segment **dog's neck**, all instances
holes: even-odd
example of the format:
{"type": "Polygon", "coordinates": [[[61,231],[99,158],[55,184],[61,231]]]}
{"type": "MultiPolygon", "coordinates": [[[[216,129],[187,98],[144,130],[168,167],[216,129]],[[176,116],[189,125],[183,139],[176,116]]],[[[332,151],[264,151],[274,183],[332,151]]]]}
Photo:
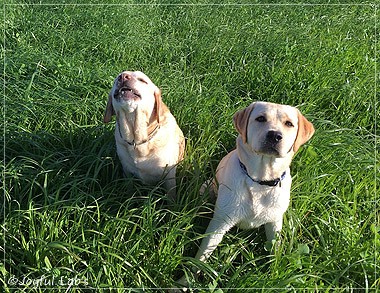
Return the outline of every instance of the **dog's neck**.
{"type": "Polygon", "coordinates": [[[135,147],[141,145],[150,140],[152,135],[157,131],[159,125],[153,114],[149,119],[146,114],[139,111],[136,111],[129,113],[122,111],[117,112],[117,131],[116,135],[122,140],[126,143],[135,147]]]}
{"type": "Polygon", "coordinates": [[[262,181],[270,181],[276,179],[281,178],[285,171],[289,168],[292,158],[292,154],[290,154],[284,158],[276,158],[276,157],[259,154],[255,152],[246,144],[244,144],[239,136],[237,140],[237,150],[240,161],[243,163],[247,170],[248,175],[252,178],[262,181]]]}

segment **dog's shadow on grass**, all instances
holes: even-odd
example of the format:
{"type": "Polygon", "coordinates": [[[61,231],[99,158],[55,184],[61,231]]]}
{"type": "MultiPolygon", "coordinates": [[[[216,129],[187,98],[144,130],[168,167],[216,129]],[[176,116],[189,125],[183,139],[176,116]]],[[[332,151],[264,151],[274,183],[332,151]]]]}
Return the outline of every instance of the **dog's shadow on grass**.
{"type": "Polygon", "coordinates": [[[121,199],[127,198],[135,193],[139,184],[136,180],[124,176],[116,154],[113,132],[104,126],[94,127],[80,127],[69,132],[57,131],[39,131],[35,133],[28,132],[18,129],[14,131],[7,130],[5,136],[5,184],[10,200],[16,200],[21,206],[26,208],[31,200],[38,205],[44,205],[56,202],[69,201],[74,202],[79,200],[94,199],[117,196],[121,199]]]}

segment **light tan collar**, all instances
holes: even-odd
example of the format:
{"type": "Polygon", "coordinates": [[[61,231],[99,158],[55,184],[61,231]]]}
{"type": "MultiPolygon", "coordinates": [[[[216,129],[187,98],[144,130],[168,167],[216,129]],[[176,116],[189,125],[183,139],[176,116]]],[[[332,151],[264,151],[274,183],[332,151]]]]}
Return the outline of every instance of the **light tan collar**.
{"type": "Polygon", "coordinates": [[[156,122],[154,125],[153,122],[148,129],[148,134],[147,138],[139,142],[136,142],[134,138],[132,141],[133,142],[130,142],[126,139],[124,139],[120,130],[120,128],[119,121],[117,120],[119,132],[119,134],[122,140],[129,145],[134,147],[135,150],[136,148],[136,147],[144,144],[152,140],[157,133],[160,128],[160,123],[156,122]],[[153,130],[149,131],[149,128],[152,129],[153,127],[153,130]]]}

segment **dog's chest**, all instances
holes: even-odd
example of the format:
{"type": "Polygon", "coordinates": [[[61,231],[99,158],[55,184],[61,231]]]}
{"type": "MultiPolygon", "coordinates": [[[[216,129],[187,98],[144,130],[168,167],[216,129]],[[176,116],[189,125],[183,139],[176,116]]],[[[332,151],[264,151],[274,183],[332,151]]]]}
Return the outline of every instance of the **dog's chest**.
{"type": "Polygon", "coordinates": [[[156,182],[162,175],[163,169],[159,156],[153,152],[150,156],[137,156],[137,150],[130,146],[117,144],[117,152],[120,160],[123,166],[124,172],[129,173],[139,178],[148,183],[156,182]]]}
{"type": "Polygon", "coordinates": [[[290,191],[282,186],[270,187],[257,186],[257,184],[248,188],[248,192],[245,197],[245,199],[242,203],[243,214],[239,226],[244,229],[258,227],[266,223],[278,221],[286,210],[288,208],[290,196],[290,191]]]}

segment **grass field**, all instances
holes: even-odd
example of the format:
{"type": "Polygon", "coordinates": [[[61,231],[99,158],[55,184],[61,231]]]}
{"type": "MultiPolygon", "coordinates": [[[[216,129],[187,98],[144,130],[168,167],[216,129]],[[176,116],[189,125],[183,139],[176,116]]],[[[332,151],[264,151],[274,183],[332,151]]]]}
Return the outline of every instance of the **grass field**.
{"type": "Polygon", "coordinates": [[[187,1],[167,1],[170,5],[131,5],[31,5],[34,1],[8,1],[0,9],[4,18],[2,25],[5,39],[2,49],[5,100],[2,109],[4,117],[4,159],[1,163],[4,199],[1,203],[1,279],[7,292],[19,291],[42,292],[50,288],[57,292],[81,292],[89,289],[112,288],[116,291],[162,291],[175,285],[175,281],[195,264],[203,273],[191,286],[212,292],[231,292],[233,288],[250,288],[255,291],[352,292],[361,290],[376,291],[380,284],[380,239],[379,198],[376,194],[379,178],[378,147],[376,143],[376,120],[379,116],[379,95],[376,91],[376,53],[379,49],[378,32],[379,6],[368,5],[206,5],[175,5],[187,1]],[[213,175],[220,159],[234,147],[237,134],[232,122],[232,115],[256,99],[297,106],[315,126],[316,134],[297,154],[292,164],[293,185],[290,206],[285,216],[281,243],[274,255],[266,250],[263,228],[245,232],[236,228],[228,233],[206,264],[197,263],[193,258],[209,220],[213,204],[207,197],[197,194],[201,184],[213,175]],[[187,138],[186,157],[179,167],[177,182],[178,201],[169,205],[161,186],[148,187],[124,177],[116,154],[112,123],[104,125],[102,121],[108,93],[117,74],[124,69],[144,71],[162,90],[163,97],[187,138]]]}

